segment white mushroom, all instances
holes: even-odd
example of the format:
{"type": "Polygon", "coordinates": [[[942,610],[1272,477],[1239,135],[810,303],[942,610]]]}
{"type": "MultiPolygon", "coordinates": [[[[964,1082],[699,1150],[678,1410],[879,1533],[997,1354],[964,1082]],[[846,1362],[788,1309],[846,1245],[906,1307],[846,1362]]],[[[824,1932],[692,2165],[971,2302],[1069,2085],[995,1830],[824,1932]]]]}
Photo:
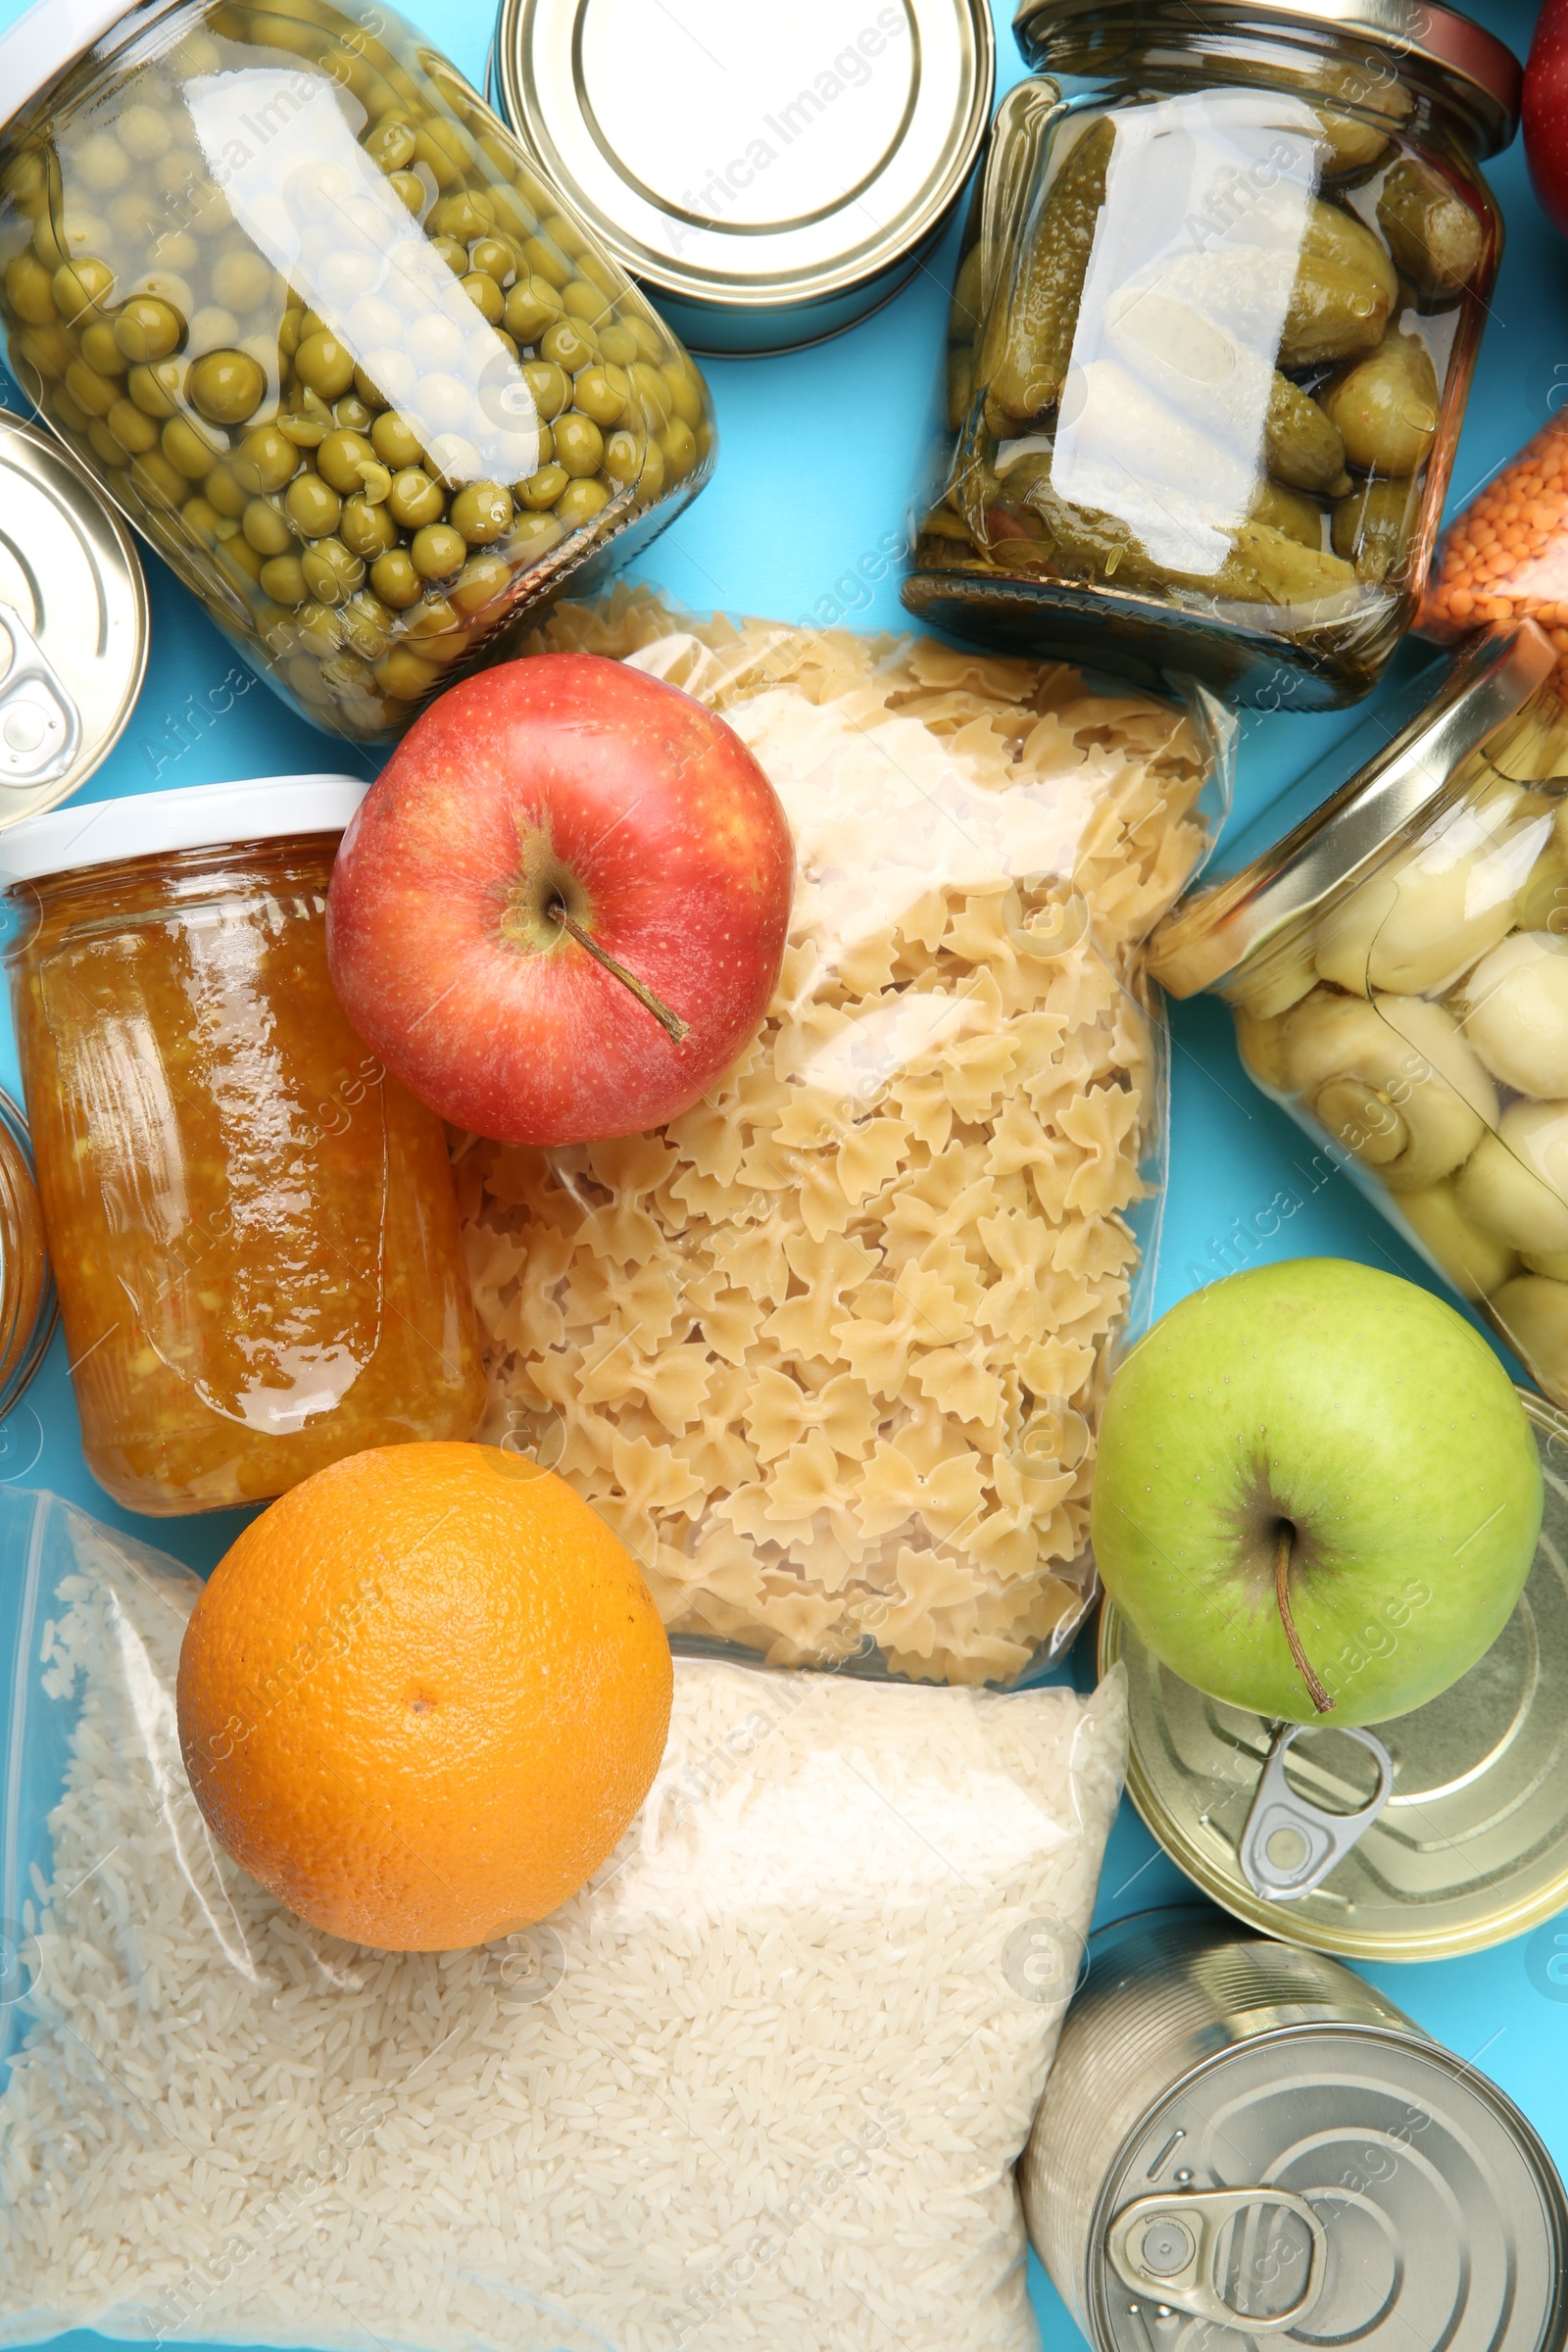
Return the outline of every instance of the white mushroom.
{"type": "Polygon", "coordinates": [[[1289,1086],[1343,1147],[1376,1169],[1393,1189],[1402,1192],[1427,1187],[1462,1165],[1497,1119],[1496,1091],[1446,1009],[1416,997],[1383,996],[1370,1003],[1319,989],[1285,1016],[1275,1056],[1289,1086]]]}
{"type": "Polygon", "coordinates": [[[1254,1081],[1269,1091],[1283,1094],[1292,1091],[1284,1060],[1286,1026],[1284,1018],[1259,1018],[1246,1007],[1236,1006],[1235,1021],[1239,1053],[1244,1065],[1254,1081]]]}
{"type": "Polygon", "coordinates": [[[1521,788],[1498,781],[1483,798],[1445,818],[1442,831],[1386,871],[1372,877],[1323,919],[1315,959],[1320,977],[1363,997],[1381,991],[1441,993],[1506,935],[1515,920],[1515,900],[1552,827],[1549,815],[1515,817],[1526,802],[1521,788]]]}
{"type": "Polygon", "coordinates": [[[1526,1269],[1554,1280],[1568,1282],[1568,1252],[1539,1252],[1527,1251],[1522,1253],[1522,1262],[1526,1269]]]}
{"type": "Polygon", "coordinates": [[[1474,1301],[1490,1295],[1519,1270],[1515,1251],[1471,1222],[1461,1209],[1451,1181],[1399,1194],[1398,1213],[1442,1272],[1462,1296],[1474,1301]]]}
{"type": "Polygon", "coordinates": [[[1497,1133],[1486,1135],[1460,1172],[1455,1187],[1459,1206],[1468,1218],[1515,1250],[1544,1254],[1568,1252],[1568,1102],[1518,1102],[1501,1118],[1497,1133]]]}
{"type": "Polygon", "coordinates": [[[1568,1097],[1568,943],[1543,931],[1513,933],[1484,957],[1463,983],[1460,1027],[1490,1071],[1507,1086],[1540,1100],[1568,1097]]]}
{"type": "Polygon", "coordinates": [[[1227,982],[1224,993],[1234,1007],[1244,1008],[1260,1018],[1268,1018],[1284,1011],[1306,996],[1317,982],[1311,958],[1311,941],[1294,940],[1258,956],[1227,982]]]}
{"type": "Polygon", "coordinates": [[[1568,1402],[1568,1284],[1526,1273],[1506,1283],[1489,1301],[1490,1309],[1518,1354],[1550,1396],[1559,1402],[1568,1402]]]}

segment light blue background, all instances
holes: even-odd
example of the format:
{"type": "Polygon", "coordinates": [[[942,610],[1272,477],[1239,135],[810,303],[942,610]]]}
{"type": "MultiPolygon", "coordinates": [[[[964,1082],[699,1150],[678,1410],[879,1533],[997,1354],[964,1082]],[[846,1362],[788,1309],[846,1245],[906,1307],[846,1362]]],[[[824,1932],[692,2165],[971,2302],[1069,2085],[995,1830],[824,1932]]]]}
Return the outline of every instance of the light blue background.
{"type": "MultiPolygon", "coordinates": [[[[715,482],[635,568],[685,605],[864,627],[900,627],[896,573],[883,552],[916,501],[936,424],[935,384],[955,226],[938,255],[881,314],[831,343],[788,358],[707,364],[720,423],[721,455],[715,482]]],[[[1340,1254],[1431,1279],[1342,1175],[1324,1177],[1303,1137],[1248,1084],[1222,1007],[1203,1002],[1174,1008],[1171,1177],[1154,1304],[1161,1309],[1224,1267],[1299,1254],[1340,1254]],[[1266,1239],[1258,1225],[1282,1193],[1298,1204],[1266,1239]]],[[[117,751],[83,790],[82,799],[355,762],[260,689],[204,723],[208,693],[232,670],[234,655],[154,555],[143,550],[153,612],[151,660],[139,704],[117,751]]],[[[1568,251],[1538,211],[1518,144],[1490,171],[1508,222],[1508,241],[1455,469],[1451,506],[1461,505],[1568,396],[1568,251]]],[[[1495,2079],[1519,2102],[1568,2170],[1568,1984],[1554,1989],[1546,1973],[1552,1929],[1478,1958],[1367,1972],[1423,2026],[1495,2079]]],[[[149,1522],[118,1509],[85,1472],[59,1338],[28,1396],[0,1430],[0,1477],[49,1487],[207,1571],[220,1556],[246,1515],[149,1522]]],[[[1361,714],[1243,716],[1236,825],[1354,727],[1361,714]]],[[[1108,1851],[1099,1909],[1102,1918],[1184,1897],[1187,1886],[1125,1804],[1108,1851]]],[[[487,0],[425,0],[408,11],[474,81],[482,83],[493,20],[487,0]]],[[[1535,11],[1524,0],[1484,0],[1474,13],[1524,54],[1535,11]]],[[[1036,2267],[1037,2299],[1048,2352],[1080,2352],[1081,2337],[1036,2267]]],[[[1005,8],[996,0],[1001,89],[1021,74],[1005,8]]],[[[1406,648],[1377,700],[1431,658],[1430,649],[1406,648]]],[[[0,1035],[0,1074],[17,1087],[8,1021],[0,1035]]],[[[0,0],[0,27],[22,13],[19,0],[0,0]]],[[[734,0],[766,18],[768,0],[734,0]]]]}

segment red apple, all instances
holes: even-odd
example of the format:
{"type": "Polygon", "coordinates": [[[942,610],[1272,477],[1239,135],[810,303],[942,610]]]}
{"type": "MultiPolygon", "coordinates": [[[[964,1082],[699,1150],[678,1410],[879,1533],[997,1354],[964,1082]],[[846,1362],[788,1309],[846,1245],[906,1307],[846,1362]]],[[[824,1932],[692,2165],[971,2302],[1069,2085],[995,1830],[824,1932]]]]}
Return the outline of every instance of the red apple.
{"type": "Polygon", "coordinates": [[[1568,235],[1568,0],[1545,0],[1536,24],[1524,77],[1522,109],[1523,136],[1532,181],[1544,211],[1558,230],[1568,235]]]}
{"type": "Polygon", "coordinates": [[[636,669],[603,658],[559,653],[500,665],[451,688],[411,728],[345,832],[330,883],[326,936],[332,979],[351,1021],[396,1078],[448,1120],[496,1141],[550,1146],[638,1133],[679,1115],[730,1066],[760,1023],[779,975],[791,904],[794,854],[785,815],[766,775],[733,731],[690,696],[636,669]]]}

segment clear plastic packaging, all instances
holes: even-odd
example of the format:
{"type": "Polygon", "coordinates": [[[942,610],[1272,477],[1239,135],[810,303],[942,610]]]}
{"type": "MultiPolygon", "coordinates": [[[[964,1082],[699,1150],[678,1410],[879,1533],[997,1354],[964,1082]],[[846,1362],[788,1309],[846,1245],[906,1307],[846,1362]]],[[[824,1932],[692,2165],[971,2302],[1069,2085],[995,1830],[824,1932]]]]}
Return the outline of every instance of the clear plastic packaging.
{"type": "Polygon", "coordinates": [[[1009,1682],[1068,1640],[1092,1594],[1086,1514],[1099,1400],[1157,1239],[1164,1077],[1162,1022],[1140,984],[1140,942],[1200,862],[1225,770],[1221,716],[1126,692],[1094,693],[1074,671],[908,643],[749,623],[681,624],[648,600],[620,599],[604,614],[564,609],[547,640],[629,657],[719,710],[779,790],[797,843],[798,880],[785,970],[757,1043],[694,1111],[651,1136],[551,1153],[474,1143],[459,1152],[459,1182],[492,1389],[485,1435],[554,1466],[608,1517],[635,1554],[671,1630],[793,1663],[848,1663],[931,1680],[1009,1682]]]}
{"type": "Polygon", "coordinates": [[[6,128],[0,158],[0,319],[10,368],[54,427],[265,677],[320,727],[354,740],[387,741],[510,619],[598,554],[621,561],[680,510],[710,473],[715,442],[706,385],[672,335],[456,69],[390,9],[321,0],[156,0],[126,17],[6,128]]]}
{"type": "Polygon", "coordinates": [[[1555,678],[1557,695],[1568,704],[1568,416],[1558,413],[1487,483],[1446,528],[1416,624],[1420,635],[1450,646],[1480,629],[1506,630],[1525,620],[1535,621],[1547,636],[1558,658],[1555,678]]]}
{"type": "MultiPolygon", "coordinates": [[[[1119,1675],[1086,1701],[1064,1688],[1010,1695],[915,1690],[679,1658],[669,1749],[645,1810],[595,1883],[548,1922],[486,1947],[447,1955],[372,1953],[305,1929],[214,1847],[181,1771],[174,1715],[176,1654],[199,1583],[176,1563],[46,1495],[0,1490],[0,1675],[13,1695],[0,1829],[0,2342],[23,2345],[79,2327],[125,2338],[411,2352],[1036,2352],[1014,2174],[1078,1972],[1123,1763],[1125,1703],[1119,1675]]],[[[279,1703],[308,1704],[308,1675],[279,1703]]]]}

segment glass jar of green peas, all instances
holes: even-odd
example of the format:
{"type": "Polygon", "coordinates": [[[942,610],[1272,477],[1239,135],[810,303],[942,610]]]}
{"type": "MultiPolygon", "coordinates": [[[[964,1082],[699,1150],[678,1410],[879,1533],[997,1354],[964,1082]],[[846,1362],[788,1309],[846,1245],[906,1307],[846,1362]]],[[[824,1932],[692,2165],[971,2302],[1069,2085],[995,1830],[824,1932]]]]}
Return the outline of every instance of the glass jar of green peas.
{"type": "Polygon", "coordinates": [[[108,0],[95,44],[82,50],[84,10],[41,0],[0,44],[0,318],[9,365],[30,399],[269,681],[322,728],[357,741],[389,741],[521,611],[634,553],[703,486],[715,459],[710,402],[693,362],[458,72],[390,10],[319,0],[156,0],[128,12],[108,0]]]}

